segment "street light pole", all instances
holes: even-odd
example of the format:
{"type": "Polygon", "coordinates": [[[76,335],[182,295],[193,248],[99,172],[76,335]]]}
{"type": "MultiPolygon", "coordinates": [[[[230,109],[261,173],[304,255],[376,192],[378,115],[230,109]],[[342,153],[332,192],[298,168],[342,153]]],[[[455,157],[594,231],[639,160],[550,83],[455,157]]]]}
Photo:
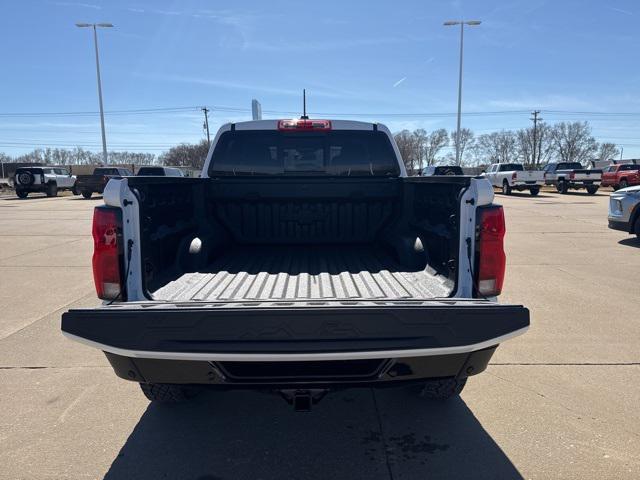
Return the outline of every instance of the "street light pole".
{"type": "Polygon", "coordinates": [[[108,28],[114,27],[109,23],[88,24],[86,23],[76,23],[76,26],[81,28],[92,27],[93,29],[96,64],[97,80],[99,102],[101,126],[102,143],[103,151],[103,163],[108,165],[108,158],[106,142],[106,138],[104,116],[102,93],[100,68],[99,61],[98,41],[97,36],[97,27],[108,28]]]}
{"type": "Polygon", "coordinates": [[[461,20],[459,21],[448,21],[444,23],[444,26],[451,26],[460,25],[460,41],[459,64],[458,99],[457,121],[456,138],[456,165],[461,165],[460,139],[461,122],[462,102],[462,90],[463,68],[464,40],[464,25],[473,26],[481,25],[481,22],[476,20],[466,21],[461,20]]]}

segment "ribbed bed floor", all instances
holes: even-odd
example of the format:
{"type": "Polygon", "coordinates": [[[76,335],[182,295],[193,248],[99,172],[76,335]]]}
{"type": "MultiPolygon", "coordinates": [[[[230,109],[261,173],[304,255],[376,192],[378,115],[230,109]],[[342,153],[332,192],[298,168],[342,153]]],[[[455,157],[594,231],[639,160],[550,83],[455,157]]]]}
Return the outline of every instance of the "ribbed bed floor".
{"type": "Polygon", "coordinates": [[[289,246],[243,246],[226,252],[204,272],[188,273],[160,288],[153,295],[156,300],[177,301],[243,301],[352,300],[428,299],[446,296],[451,292],[441,279],[425,271],[408,271],[392,259],[390,255],[382,250],[366,246],[343,247],[289,246]]]}

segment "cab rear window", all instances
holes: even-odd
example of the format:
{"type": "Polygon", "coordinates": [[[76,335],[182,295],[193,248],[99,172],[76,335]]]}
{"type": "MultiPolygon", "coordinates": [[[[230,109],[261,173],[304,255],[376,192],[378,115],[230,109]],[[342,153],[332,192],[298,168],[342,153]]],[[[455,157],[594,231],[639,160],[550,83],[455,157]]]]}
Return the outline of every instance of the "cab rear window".
{"type": "Polygon", "coordinates": [[[231,131],[223,133],[215,147],[209,169],[209,176],[226,175],[331,175],[364,176],[396,176],[400,174],[398,163],[393,149],[387,135],[382,132],[372,131],[343,130],[316,132],[292,132],[252,130],[254,131],[231,131]]]}

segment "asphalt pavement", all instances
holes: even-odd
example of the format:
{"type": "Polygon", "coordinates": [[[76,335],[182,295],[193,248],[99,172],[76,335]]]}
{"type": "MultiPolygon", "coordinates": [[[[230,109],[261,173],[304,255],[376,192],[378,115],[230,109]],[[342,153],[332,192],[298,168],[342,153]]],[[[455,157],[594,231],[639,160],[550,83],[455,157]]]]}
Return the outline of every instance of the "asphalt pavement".
{"type": "Polygon", "coordinates": [[[26,199],[0,197],[0,479],[8,479],[283,479],[428,479],[438,478],[511,479],[635,479],[640,478],[640,374],[640,241],[606,227],[608,191],[591,196],[579,192],[565,196],[543,191],[536,199],[526,194],[495,198],[506,207],[508,270],[502,302],[521,303],[531,309],[532,325],[528,334],[501,345],[486,373],[471,378],[460,399],[443,404],[425,401],[403,390],[347,390],[329,395],[309,413],[296,413],[277,396],[251,392],[209,392],[190,403],[173,407],[150,405],[135,384],[116,378],[102,353],[65,339],[60,333],[60,316],[68,308],[97,306],[91,275],[91,214],[102,199],[85,200],[66,194],[55,199],[34,195],[26,199]]]}

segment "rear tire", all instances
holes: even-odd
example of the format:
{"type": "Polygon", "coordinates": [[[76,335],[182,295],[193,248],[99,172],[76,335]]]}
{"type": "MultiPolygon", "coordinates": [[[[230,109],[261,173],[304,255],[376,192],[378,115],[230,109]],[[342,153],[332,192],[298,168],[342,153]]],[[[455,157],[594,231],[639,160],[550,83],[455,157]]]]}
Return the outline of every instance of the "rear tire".
{"type": "Polygon", "coordinates": [[[48,184],[46,189],[46,193],[47,197],[56,197],[58,193],[58,190],[57,185],[53,184],[48,184]]]}
{"type": "Polygon", "coordinates": [[[89,191],[82,191],[81,193],[84,199],[90,199],[92,195],[93,192],[89,191]]]}
{"type": "Polygon", "coordinates": [[[76,189],[75,185],[74,187],[72,187],[71,191],[73,195],[78,195],[81,193],[76,189]]]}
{"type": "Polygon", "coordinates": [[[558,193],[562,194],[566,194],[568,191],[568,187],[567,183],[563,180],[559,180],[557,184],[557,189],[558,193]]]}
{"type": "Polygon", "coordinates": [[[633,234],[634,232],[636,236],[640,241],[640,216],[637,217],[634,223],[634,225],[633,234]]]}
{"type": "Polygon", "coordinates": [[[589,195],[593,195],[598,191],[599,187],[597,186],[587,186],[586,188],[587,192],[589,195]]]}
{"type": "Polygon", "coordinates": [[[444,379],[428,380],[422,388],[419,394],[421,397],[432,400],[444,401],[459,396],[466,384],[467,378],[458,379],[456,378],[444,378],[444,379]]]}
{"type": "Polygon", "coordinates": [[[27,198],[28,194],[28,191],[20,190],[16,190],[16,193],[17,197],[22,199],[27,198]]]}
{"type": "Polygon", "coordinates": [[[540,187],[532,187],[530,190],[531,197],[532,196],[536,196],[538,195],[540,191],[540,187]]]}
{"type": "Polygon", "coordinates": [[[140,388],[144,394],[150,401],[163,404],[172,404],[185,402],[196,396],[201,390],[197,387],[169,384],[140,383],[140,388]]]}
{"type": "Polygon", "coordinates": [[[505,195],[511,195],[512,191],[512,189],[509,185],[507,181],[503,181],[502,189],[502,193],[505,195]]]}
{"type": "Polygon", "coordinates": [[[622,179],[620,182],[620,187],[621,189],[626,188],[629,186],[628,181],[626,179],[622,179]]]}

